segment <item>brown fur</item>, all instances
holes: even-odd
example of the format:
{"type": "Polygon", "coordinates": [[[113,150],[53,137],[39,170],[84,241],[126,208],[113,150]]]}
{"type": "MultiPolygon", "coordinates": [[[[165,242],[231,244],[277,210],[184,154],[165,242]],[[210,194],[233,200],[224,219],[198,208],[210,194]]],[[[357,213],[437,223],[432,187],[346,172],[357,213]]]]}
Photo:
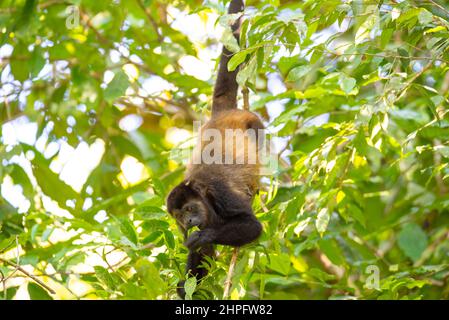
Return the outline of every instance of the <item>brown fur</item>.
{"type": "MultiPolygon", "coordinates": [[[[201,134],[209,129],[214,129],[223,137],[221,145],[219,141],[211,141],[200,134],[198,143],[194,149],[193,160],[188,166],[185,179],[171,191],[167,199],[167,211],[175,217],[186,238],[185,245],[189,250],[186,272],[194,276],[199,280],[207,274],[207,269],[203,266],[204,256],[214,257],[214,244],[234,246],[241,246],[251,242],[258,238],[262,231],[262,226],[255,216],[252,210],[252,200],[258,188],[260,163],[258,157],[262,135],[257,131],[263,128],[263,124],[257,115],[251,112],[237,109],[237,95],[238,85],[236,81],[237,70],[230,73],[227,69],[227,64],[232,55],[227,49],[223,48],[216,84],[214,90],[212,109],[212,119],[202,127],[201,134]],[[205,163],[200,161],[204,152],[213,149],[213,156],[220,157],[216,163],[205,163]],[[239,142],[235,136],[226,139],[226,129],[239,130],[247,134],[239,142]],[[226,159],[226,151],[232,150],[232,164],[223,163],[226,159]],[[187,236],[187,229],[193,226],[198,226],[200,230],[187,236]],[[222,152],[215,156],[215,151],[222,152]],[[248,134],[252,130],[255,135],[248,134]],[[256,160],[250,163],[250,159],[256,160]]],[[[231,0],[228,13],[233,14],[243,11],[243,0],[231,0]]],[[[180,281],[178,285],[178,293],[181,298],[185,296],[184,281],[180,281]]],[[[240,19],[233,24],[232,30],[238,40],[240,19]]]]}
{"type": "MultiPolygon", "coordinates": [[[[220,180],[227,184],[229,188],[243,196],[251,198],[258,188],[259,173],[260,165],[257,151],[261,149],[257,139],[250,137],[245,138],[244,143],[239,145],[236,138],[227,142],[232,144],[233,154],[233,164],[223,164],[225,160],[223,157],[220,164],[189,164],[186,174],[186,180],[201,180],[206,186],[212,177],[220,180]],[[252,155],[257,162],[249,164],[249,158],[248,153],[256,149],[256,155],[252,155]],[[239,165],[237,159],[241,161],[239,165]]],[[[208,129],[215,129],[219,131],[223,140],[215,145],[215,150],[221,149],[222,154],[225,155],[225,129],[239,130],[246,133],[248,129],[256,131],[264,127],[258,116],[252,112],[236,109],[221,112],[217,117],[213,118],[202,127],[202,132],[208,129]]],[[[205,147],[214,143],[201,136],[197,145],[194,151],[194,157],[201,159],[199,153],[203,152],[205,147]]]]}

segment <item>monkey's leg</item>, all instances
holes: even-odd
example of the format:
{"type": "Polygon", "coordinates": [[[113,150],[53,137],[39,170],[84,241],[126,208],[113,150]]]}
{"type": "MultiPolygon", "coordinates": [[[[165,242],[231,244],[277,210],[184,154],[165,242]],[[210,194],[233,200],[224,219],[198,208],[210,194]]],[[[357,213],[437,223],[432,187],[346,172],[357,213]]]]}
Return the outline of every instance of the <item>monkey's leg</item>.
{"type": "Polygon", "coordinates": [[[258,238],[262,231],[262,227],[259,221],[252,215],[247,215],[243,216],[239,216],[228,219],[224,224],[214,228],[208,228],[194,233],[189,237],[185,243],[186,246],[191,249],[197,248],[206,244],[210,243],[234,246],[241,246],[251,242],[258,238]]]}
{"type": "MultiPolygon", "coordinates": [[[[191,276],[195,276],[199,282],[203,277],[207,275],[207,269],[203,266],[201,266],[206,256],[212,257],[215,255],[214,248],[213,244],[207,244],[198,249],[193,249],[189,250],[189,254],[187,259],[186,274],[191,276]]],[[[185,281],[183,280],[178,283],[177,290],[178,295],[183,299],[185,298],[185,294],[184,285],[185,281]]]]}

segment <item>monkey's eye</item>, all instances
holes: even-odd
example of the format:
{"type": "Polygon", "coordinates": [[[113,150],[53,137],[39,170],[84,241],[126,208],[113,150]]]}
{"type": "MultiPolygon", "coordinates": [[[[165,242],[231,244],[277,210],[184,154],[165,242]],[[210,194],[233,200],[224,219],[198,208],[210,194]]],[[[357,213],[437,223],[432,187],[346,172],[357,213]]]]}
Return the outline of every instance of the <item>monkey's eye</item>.
{"type": "Polygon", "coordinates": [[[193,211],[192,210],[192,208],[189,204],[189,206],[186,206],[184,209],[184,211],[189,212],[193,211]]]}

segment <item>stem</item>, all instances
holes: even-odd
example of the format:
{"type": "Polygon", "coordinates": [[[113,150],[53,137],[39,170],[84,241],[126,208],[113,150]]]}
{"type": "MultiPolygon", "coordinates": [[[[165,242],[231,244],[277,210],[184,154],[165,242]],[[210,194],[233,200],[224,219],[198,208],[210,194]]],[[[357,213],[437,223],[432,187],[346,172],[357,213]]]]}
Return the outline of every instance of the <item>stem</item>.
{"type": "Polygon", "coordinates": [[[137,3],[142,10],[145,14],[147,19],[153,28],[157,36],[159,42],[162,43],[163,43],[163,36],[159,33],[159,29],[157,24],[156,22],[151,15],[151,14],[147,9],[144,4],[141,0],[137,0],[137,3]]]}
{"type": "Polygon", "coordinates": [[[249,91],[247,87],[246,86],[242,89],[243,99],[243,109],[247,111],[249,111],[249,91]]]}
{"type": "Polygon", "coordinates": [[[443,11],[448,15],[449,15],[449,10],[448,10],[441,5],[432,0],[427,0],[431,3],[443,11]]]}
{"type": "Polygon", "coordinates": [[[237,247],[235,247],[233,253],[230,264],[226,279],[224,284],[224,288],[223,299],[228,299],[229,295],[229,293],[232,283],[232,278],[234,271],[235,265],[237,260],[239,248],[237,247]]]}
{"type": "Polygon", "coordinates": [[[28,277],[35,281],[37,283],[52,294],[55,294],[55,291],[44,283],[39,279],[32,274],[29,273],[20,266],[15,263],[9,261],[2,258],[0,258],[0,261],[11,266],[20,271],[28,277]]]}

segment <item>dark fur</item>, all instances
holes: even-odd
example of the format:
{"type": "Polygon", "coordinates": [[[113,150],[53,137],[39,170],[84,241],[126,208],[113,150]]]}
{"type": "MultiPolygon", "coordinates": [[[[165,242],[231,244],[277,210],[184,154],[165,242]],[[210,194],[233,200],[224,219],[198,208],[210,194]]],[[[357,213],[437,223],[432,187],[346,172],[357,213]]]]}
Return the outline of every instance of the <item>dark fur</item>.
{"type": "MultiPolygon", "coordinates": [[[[242,195],[238,194],[223,183],[222,179],[208,179],[205,181],[199,177],[200,181],[194,180],[184,181],[172,190],[168,197],[167,202],[169,209],[169,213],[180,208],[191,200],[202,199],[206,205],[208,214],[207,216],[208,222],[201,230],[193,232],[186,240],[185,244],[189,249],[186,272],[199,280],[207,274],[207,271],[202,264],[205,256],[214,257],[214,244],[226,245],[239,247],[253,241],[258,238],[262,230],[262,226],[255,217],[251,207],[252,195],[242,195]],[[205,189],[197,191],[197,187],[205,189]]],[[[182,299],[185,297],[184,287],[184,280],[178,284],[178,293],[182,299]]]]}
{"type": "MultiPolygon", "coordinates": [[[[262,231],[262,226],[256,218],[252,210],[252,199],[258,188],[258,178],[259,163],[254,164],[193,164],[189,166],[186,175],[186,179],[172,190],[167,199],[167,206],[169,213],[175,217],[181,229],[186,237],[185,244],[189,251],[187,262],[186,272],[200,280],[208,273],[203,264],[205,256],[214,257],[214,244],[228,245],[238,247],[249,243],[258,238],[262,231]],[[187,232],[190,227],[191,217],[201,217],[201,223],[196,223],[200,230],[187,237],[187,232]],[[201,206],[196,205],[196,210],[185,210],[193,207],[189,204],[197,204],[201,202],[201,206]]],[[[263,125],[258,116],[248,111],[237,109],[237,94],[238,86],[236,80],[237,71],[227,72],[227,66],[231,53],[224,47],[223,50],[213,97],[212,118],[203,128],[210,129],[218,129],[222,133],[226,129],[263,129],[263,125]]],[[[228,13],[237,13],[243,11],[243,0],[232,0],[228,13]]],[[[178,293],[181,298],[185,298],[184,281],[178,283],[178,293]]],[[[239,20],[232,27],[234,33],[238,39],[239,20]]],[[[249,138],[247,143],[258,143],[249,138]]],[[[238,146],[240,151],[245,147],[238,146]]]]}
{"type": "MultiPolygon", "coordinates": [[[[213,117],[221,111],[237,108],[237,94],[238,86],[236,78],[239,69],[229,72],[227,68],[228,63],[232,56],[232,52],[223,46],[216,82],[214,89],[212,108],[212,115],[213,117]]],[[[244,4],[243,0],[232,0],[227,13],[232,14],[242,12],[244,8],[244,4]]],[[[231,27],[231,28],[235,37],[239,42],[240,32],[239,34],[240,20],[239,18],[231,27]]]]}

